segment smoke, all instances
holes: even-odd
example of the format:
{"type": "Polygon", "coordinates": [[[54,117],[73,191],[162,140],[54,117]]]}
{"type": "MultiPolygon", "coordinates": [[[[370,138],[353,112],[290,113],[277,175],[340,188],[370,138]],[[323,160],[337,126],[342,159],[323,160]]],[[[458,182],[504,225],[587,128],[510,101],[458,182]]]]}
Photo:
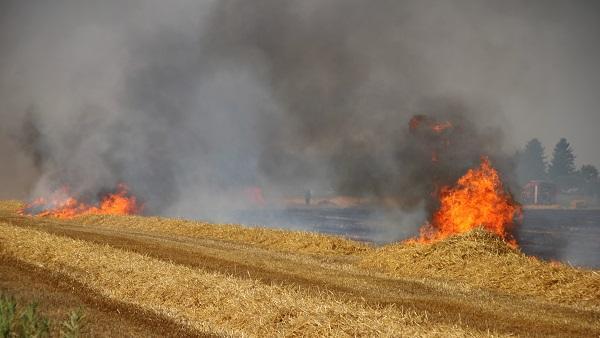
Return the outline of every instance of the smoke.
{"type": "Polygon", "coordinates": [[[393,201],[394,205],[413,214],[433,207],[430,195],[440,184],[448,184],[487,154],[510,178],[510,165],[504,153],[510,148],[500,130],[507,125],[501,91],[516,84],[511,77],[526,69],[532,60],[520,60],[534,31],[525,24],[532,14],[514,18],[522,5],[474,1],[309,1],[266,0],[252,3],[240,0],[206,1],[59,1],[6,1],[1,5],[0,40],[0,118],[8,123],[0,128],[1,181],[4,196],[42,195],[65,184],[77,195],[91,198],[123,181],[145,202],[148,212],[186,217],[213,217],[225,211],[253,205],[242,192],[249,187],[261,186],[268,201],[309,189],[393,201]],[[409,130],[409,121],[415,114],[426,114],[431,121],[451,121],[453,127],[442,134],[409,130]],[[433,151],[438,161],[432,164],[433,151]]]}
{"type": "Polygon", "coordinates": [[[450,183],[479,161],[481,154],[502,158],[502,136],[499,129],[487,130],[480,126],[481,119],[498,112],[492,105],[469,96],[454,96],[438,85],[432,65],[417,52],[424,51],[420,45],[430,32],[421,22],[418,26],[423,32],[414,32],[414,15],[425,21],[430,13],[416,2],[382,2],[374,6],[361,1],[318,1],[298,3],[281,1],[263,1],[258,5],[236,0],[218,2],[208,23],[205,37],[207,56],[212,69],[240,68],[252,73],[266,88],[277,108],[273,113],[258,113],[258,174],[271,186],[299,191],[305,186],[328,187],[339,193],[357,196],[371,196],[381,199],[393,199],[399,207],[409,210],[434,200],[429,198],[436,186],[450,183]],[[428,115],[432,120],[451,121],[454,127],[442,137],[429,133],[416,135],[408,130],[408,122],[416,113],[428,115]],[[435,155],[437,163],[432,164],[433,151],[440,153],[435,155]]]}

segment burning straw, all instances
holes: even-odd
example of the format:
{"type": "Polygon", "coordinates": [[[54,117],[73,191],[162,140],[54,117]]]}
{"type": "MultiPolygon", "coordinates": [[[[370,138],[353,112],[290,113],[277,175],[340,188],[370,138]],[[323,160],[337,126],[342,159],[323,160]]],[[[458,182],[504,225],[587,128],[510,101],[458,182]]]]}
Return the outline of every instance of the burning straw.
{"type": "Polygon", "coordinates": [[[442,187],[440,194],[440,207],[435,213],[431,222],[422,227],[420,236],[416,241],[430,243],[458,234],[466,233],[480,226],[497,235],[516,247],[516,242],[512,236],[511,231],[514,226],[514,220],[521,215],[522,211],[521,207],[504,188],[498,172],[492,165],[487,157],[482,157],[480,167],[468,170],[452,187],[442,187]]]}

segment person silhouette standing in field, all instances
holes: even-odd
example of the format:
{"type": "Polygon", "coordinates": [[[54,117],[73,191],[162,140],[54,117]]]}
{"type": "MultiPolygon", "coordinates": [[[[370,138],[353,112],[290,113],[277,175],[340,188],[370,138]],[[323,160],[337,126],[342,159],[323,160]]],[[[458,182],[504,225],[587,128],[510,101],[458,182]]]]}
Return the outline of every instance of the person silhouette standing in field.
{"type": "Polygon", "coordinates": [[[308,188],[305,192],[304,196],[305,200],[305,205],[310,205],[312,196],[312,191],[309,189],[308,188]]]}

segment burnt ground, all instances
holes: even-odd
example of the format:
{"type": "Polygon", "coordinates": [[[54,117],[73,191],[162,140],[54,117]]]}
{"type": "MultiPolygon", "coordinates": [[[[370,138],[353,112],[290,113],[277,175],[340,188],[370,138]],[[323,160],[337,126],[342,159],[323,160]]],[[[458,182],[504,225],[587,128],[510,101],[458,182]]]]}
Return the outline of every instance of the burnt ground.
{"type": "Polygon", "coordinates": [[[544,259],[561,261],[576,266],[600,268],[600,210],[540,210],[530,209],[525,211],[522,225],[516,230],[516,235],[522,249],[527,254],[537,256],[544,259]]]}
{"type": "MultiPolygon", "coordinates": [[[[515,230],[515,235],[522,251],[526,254],[536,256],[543,259],[559,261],[579,267],[600,268],[600,209],[526,209],[522,219],[515,230]]],[[[226,221],[250,225],[254,224],[303,230],[316,231],[329,234],[341,235],[352,239],[383,244],[406,239],[417,235],[418,231],[414,224],[395,224],[393,215],[389,216],[378,210],[362,208],[324,208],[299,207],[295,208],[272,210],[252,210],[239,212],[230,217],[226,221]],[[388,223],[383,227],[379,225],[383,223],[388,223]]]]}

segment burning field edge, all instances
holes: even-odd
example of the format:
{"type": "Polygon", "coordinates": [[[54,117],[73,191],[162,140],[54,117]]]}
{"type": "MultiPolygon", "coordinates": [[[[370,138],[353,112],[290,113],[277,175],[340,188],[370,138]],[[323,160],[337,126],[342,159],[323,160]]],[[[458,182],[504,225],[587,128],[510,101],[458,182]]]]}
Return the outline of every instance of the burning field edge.
{"type": "Polygon", "coordinates": [[[433,244],[419,243],[401,243],[387,245],[379,248],[338,237],[306,232],[297,232],[259,228],[249,228],[238,225],[226,224],[213,224],[201,222],[178,220],[155,217],[148,218],[137,216],[83,216],[71,222],[81,224],[156,233],[163,235],[176,235],[197,238],[208,238],[258,246],[265,249],[287,252],[297,252],[314,255],[339,256],[350,256],[358,258],[360,267],[397,276],[424,277],[458,281],[472,286],[504,291],[542,298],[551,301],[557,301],[588,306],[600,307],[600,274],[596,271],[573,267],[557,262],[546,262],[523,254],[517,249],[513,249],[497,236],[480,229],[433,244]]]}
{"type": "MultiPolygon", "coordinates": [[[[219,240],[251,245],[270,250],[316,255],[357,257],[358,266],[397,276],[423,277],[455,280],[472,286],[512,292],[544,299],[600,308],[600,275],[598,271],[574,267],[558,262],[547,262],[523,254],[517,249],[513,248],[496,235],[480,229],[433,244],[411,242],[390,244],[379,248],[359,242],[340,237],[309,232],[292,231],[255,227],[251,228],[234,224],[221,224],[156,217],[101,215],[85,215],[61,222],[120,230],[124,229],[164,235],[219,240]]],[[[0,213],[15,213],[23,204],[19,201],[0,202],[0,213]]]]}
{"type": "MultiPolygon", "coordinates": [[[[160,314],[200,332],[230,335],[351,335],[371,335],[452,336],[502,334],[507,332],[484,332],[467,325],[454,325],[433,320],[427,312],[404,309],[395,305],[373,305],[340,298],[326,291],[309,291],[297,285],[267,284],[258,280],[186,266],[86,241],[75,240],[14,225],[33,224],[39,229],[52,225],[74,225],[120,233],[125,232],[218,241],[254,247],[274,253],[304,255],[326,262],[335,262],[364,273],[408,280],[427,281],[428,285],[438,284],[453,291],[460,290],[463,295],[491,292],[510,297],[521,297],[535,305],[558,308],[581,313],[581,322],[574,332],[600,332],[600,273],[596,270],[588,270],[526,256],[496,235],[480,229],[434,243],[400,243],[376,247],[338,237],[312,233],[246,227],[229,224],[214,224],[156,217],[89,215],[66,220],[18,215],[16,211],[23,205],[17,201],[0,202],[0,254],[68,277],[108,299],[121,301],[138,308],[160,314]]],[[[569,315],[571,326],[578,315],[569,315]]]]}

